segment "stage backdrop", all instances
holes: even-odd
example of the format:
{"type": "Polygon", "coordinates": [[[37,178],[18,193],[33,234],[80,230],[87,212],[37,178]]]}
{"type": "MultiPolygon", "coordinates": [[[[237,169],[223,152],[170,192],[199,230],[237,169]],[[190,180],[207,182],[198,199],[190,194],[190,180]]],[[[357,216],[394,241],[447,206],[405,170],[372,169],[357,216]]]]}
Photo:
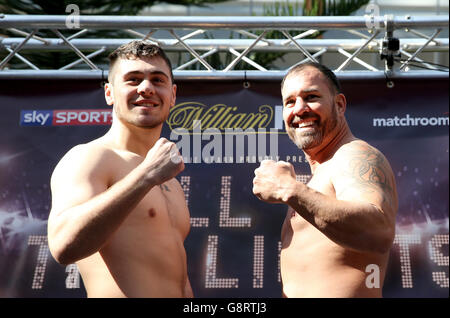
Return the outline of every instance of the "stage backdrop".
{"type": "MultiPolygon", "coordinates": [[[[307,181],[310,170],[303,153],[293,145],[285,133],[281,115],[281,99],[278,82],[250,82],[250,87],[244,87],[242,82],[193,81],[178,83],[177,105],[172,111],[163,131],[163,136],[177,142],[187,163],[186,168],[178,177],[183,187],[192,217],[192,229],[186,241],[189,275],[195,295],[199,297],[282,297],[279,269],[280,231],[287,206],[262,203],[252,193],[253,172],[265,156],[293,163],[299,180],[307,181]]],[[[59,159],[72,147],[99,137],[108,130],[111,119],[111,110],[105,103],[101,83],[94,81],[61,81],[34,80],[30,81],[0,81],[0,297],[86,297],[76,265],[62,266],[55,262],[48,250],[46,224],[50,208],[50,176],[59,159]]],[[[395,88],[387,88],[384,81],[343,81],[343,88],[348,100],[347,117],[353,133],[381,150],[389,160],[395,173],[400,201],[396,227],[396,236],[392,248],[383,292],[385,297],[449,297],[449,195],[449,149],[448,80],[421,80],[395,81],[395,88]]]]}

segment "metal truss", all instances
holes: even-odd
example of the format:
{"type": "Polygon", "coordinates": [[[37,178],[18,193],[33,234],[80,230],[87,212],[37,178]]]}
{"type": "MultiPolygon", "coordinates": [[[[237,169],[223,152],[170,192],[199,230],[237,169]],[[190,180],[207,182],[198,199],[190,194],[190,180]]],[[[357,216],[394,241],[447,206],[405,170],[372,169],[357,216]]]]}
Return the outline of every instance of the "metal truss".
{"type": "Polygon", "coordinates": [[[105,67],[92,62],[92,58],[102,53],[112,51],[120,45],[135,39],[144,39],[158,44],[171,54],[182,54],[186,59],[174,67],[175,79],[249,79],[281,79],[288,68],[268,69],[250,58],[251,53],[259,52],[294,53],[296,64],[308,61],[318,61],[321,57],[331,53],[342,57],[344,61],[334,69],[338,77],[355,79],[384,78],[448,78],[448,61],[445,67],[422,60],[418,55],[428,52],[449,53],[448,29],[450,16],[418,16],[395,17],[390,15],[382,16],[298,17],[173,17],[139,16],[78,16],[8,15],[0,14],[0,53],[6,56],[0,62],[0,78],[5,79],[65,79],[104,79],[108,76],[105,67]],[[72,51],[80,58],[61,68],[53,70],[42,70],[22,56],[19,52],[72,51]],[[121,30],[129,34],[130,38],[113,39],[109,38],[82,38],[89,30],[121,30]],[[216,69],[208,63],[207,56],[223,55],[224,51],[234,56],[232,61],[220,69],[216,69]],[[9,63],[13,58],[21,60],[29,69],[13,69],[13,65],[9,63]],[[51,30],[55,36],[43,38],[36,35],[39,30],[51,30]],[[322,37],[313,39],[307,37],[319,31],[325,31],[322,37]],[[238,62],[244,62],[248,69],[234,70],[238,62]],[[272,38],[273,31],[280,31],[284,38],[272,38]],[[65,37],[60,30],[71,30],[73,34],[65,37]],[[8,37],[4,36],[6,30],[18,36],[8,37]],[[298,35],[292,36],[290,31],[297,31],[298,35]],[[194,64],[198,70],[189,70],[194,64]],[[437,37],[444,32],[447,37],[437,37]],[[72,27],[78,22],[77,29],[72,27]],[[414,67],[423,68],[418,71],[414,67]]]}

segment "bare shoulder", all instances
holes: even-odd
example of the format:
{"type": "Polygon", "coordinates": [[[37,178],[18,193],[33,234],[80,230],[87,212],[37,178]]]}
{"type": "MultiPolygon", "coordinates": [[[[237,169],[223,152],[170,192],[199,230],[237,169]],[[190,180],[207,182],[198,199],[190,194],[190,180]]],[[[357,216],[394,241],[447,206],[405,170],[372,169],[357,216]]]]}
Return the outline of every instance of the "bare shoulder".
{"type": "Polygon", "coordinates": [[[101,189],[108,187],[113,171],[112,167],[116,164],[118,155],[110,148],[104,145],[101,140],[98,139],[88,143],[75,146],[68,151],[62,158],[56,166],[51,177],[51,186],[53,195],[63,190],[80,186],[96,184],[96,188],[101,189]]]}
{"type": "Polygon", "coordinates": [[[395,179],[390,165],[383,153],[363,140],[354,140],[341,147],[336,153],[333,159],[335,161],[334,166],[336,167],[333,180],[336,189],[337,195],[341,195],[345,196],[345,193],[357,189],[361,195],[365,193],[378,193],[384,197],[386,201],[395,206],[396,196],[395,179]]]}
{"type": "Polygon", "coordinates": [[[100,167],[102,162],[104,164],[106,159],[112,156],[112,151],[106,147],[96,140],[89,143],[77,145],[70,149],[61,159],[55,168],[53,175],[57,175],[61,173],[70,173],[76,171],[79,173],[81,171],[87,171],[100,167]]]}
{"type": "Polygon", "coordinates": [[[381,151],[362,140],[355,140],[342,146],[336,153],[334,157],[337,165],[343,169],[339,170],[345,173],[351,173],[351,175],[363,178],[375,182],[380,181],[386,177],[392,175],[392,170],[388,161],[381,151]]]}
{"type": "Polygon", "coordinates": [[[366,162],[373,165],[382,166],[390,170],[390,166],[388,161],[382,152],[368,143],[362,140],[357,139],[342,146],[336,153],[334,157],[337,164],[347,166],[352,166],[356,163],[359,168],[362,163],[366,162]]]}

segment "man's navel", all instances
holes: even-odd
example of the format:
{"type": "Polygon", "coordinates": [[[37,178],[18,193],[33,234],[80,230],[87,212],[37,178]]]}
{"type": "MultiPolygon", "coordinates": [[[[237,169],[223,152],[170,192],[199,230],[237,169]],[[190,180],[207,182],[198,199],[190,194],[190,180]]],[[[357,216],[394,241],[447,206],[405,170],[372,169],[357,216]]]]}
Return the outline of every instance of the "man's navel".
{"type": "Polygon", "coordinates": [[[156,212],[154,208],[150,208],[148,211],[148,214],[150,218],[152,218],[156,216],[156,212]]]}

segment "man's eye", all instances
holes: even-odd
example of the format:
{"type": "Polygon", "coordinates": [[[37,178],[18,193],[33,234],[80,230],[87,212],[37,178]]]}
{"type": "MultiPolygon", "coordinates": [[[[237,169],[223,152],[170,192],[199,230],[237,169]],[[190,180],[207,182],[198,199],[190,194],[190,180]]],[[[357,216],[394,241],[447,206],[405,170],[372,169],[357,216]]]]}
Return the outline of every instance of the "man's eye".
{"type": "Polygon", "coordinates": [[[285,102],[285,107],[290,107],[294,105],[295,103],[295,101],[293,100],[289,100],[285,102]]]}

